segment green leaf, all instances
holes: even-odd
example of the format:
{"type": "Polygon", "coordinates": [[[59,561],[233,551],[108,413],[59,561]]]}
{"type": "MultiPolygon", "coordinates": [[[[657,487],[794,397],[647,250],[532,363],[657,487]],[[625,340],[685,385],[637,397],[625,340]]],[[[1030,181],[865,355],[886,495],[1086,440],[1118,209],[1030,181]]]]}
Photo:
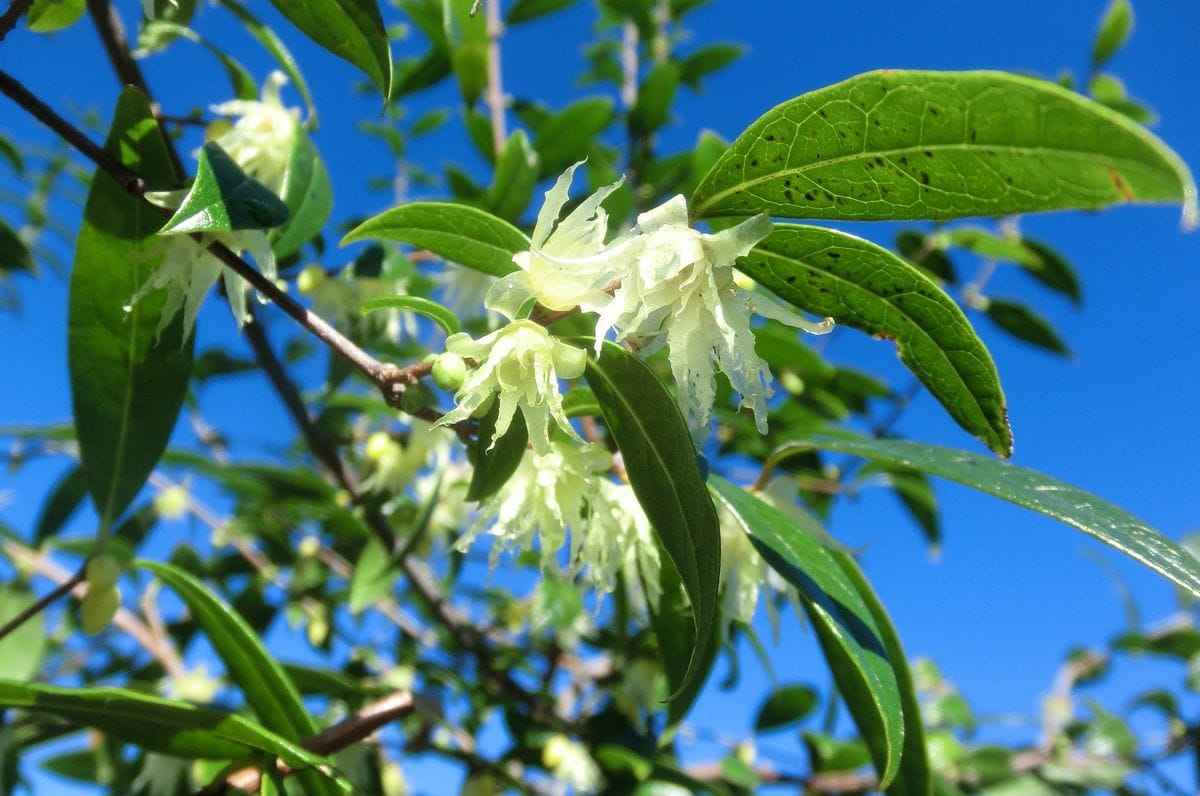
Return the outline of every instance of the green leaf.
{"type": "Polygon", "coordinates": [[[629,114],[629,128],[636,135],[646,135],[652,133],[668,123],[672,106],[680,80],[679,68],[671,61],[665,61],[653,67],[639,88],[636,101],[629,114]]]}
{"type": "Polygon", "coordinates": [[[420,313],[433,320],[449,335],[456,333],[461,329],[458,319],[451,310],[438,303],[428,299],[416,296],[398,295],[379,297],[365,301],[360,307],[360,312],[365,315],[371,312],[383,309],[396,309],[420,313]]]}
{"type": "Polygon", "coordinates": [[[570,418],[584,416],[598,416],[602,415],[602,409],[593,391],[586,386],[580,385],[571,388],[563,397],[563,410],[565,415],[570,418]]]}
{"type": "Polygon", "coordinates": [[[483,210],[453,203],[413,202],[386,211],[364,222],[349,232],[341,241],[341,245],[362,240],[387,240],[404,243],[425,249],[448,261],[498,277],[506,275],[517,268],[512,260],[514,254],[530,249],[530,241],[521,231],[507,222],[483,210]]]}
{"type": "Polygon", "coordinates": [[[16,232],[0,218],[0,273],[18,271],[36,273],[36,265],[32,254],[28,247],[16,232]]]}
{"type": "Polygon", "coordinates": [[[1112,0],[1102,18],[1099,30],[1093,44],[1092,59],[1093,70],[1109,60],[1124,44],[1132,31],[1134,20],[1134,13],[1132,5],[1128,0],[1112,0]]]}
{"type": "Polygon", "coordinates": [[[0,134],[0,158],[4,159],[18,176],[22,176],[25,171],[24,160],[20,150],[8,137],[0,134]]]}
{"type": "MultiPolygon", "coordinates": [[[[3,661],[5,675],[19,681],[33,680],[40,670],[47,643],[44,614],[39,612],[0,640],[0,661],[3,661]]],[[[35,600],[34,595],[25,589],[11,586],[0,586],[0,625],[7,623],[31,605],[35,600]]]]}
{"type": "Polygon", "coordinates": [[[904,740],[899,771],[887,790],[888,796],[931,796],[933,789],[933,780],[927,748],[921,708],[903,647],[889,616],[855,560],[844,552],[830,549],[832,556],[852,583],[870,611],[882,635],[882,639],[897,682],[904,719],[904,740]]]}
{"type": "Polygon", "coordinates": [[[505,18],[506,24],[511,25],[519,24],[566,9],[574,4],[577,0],[516,0],[509,8],[505,18]]]}
{"type": "Polygon", "coordinates": [[[272,4],[290,21],[316,43],[362,70],[388,100],[392,83],[392,60],[388,38],[377,2],[373,0],[306,0],[300,3],[289,0],[271,0],[272,4]]]}
{"type": "Polygon", "coordinates": [[[529,141],[527,134],[522,130],[517,130],[510,137],[497,157],[493,181],[484,198],[485,206],[498,217],[513,222],[518,222],[531,201],[538,179],[538,158],[529,141]]]}
{"type": "Polygon", "coordinates": [[[992,359],[959,307],[927,276],[891,252],[862,239],[825,228],[778,223],[772,233],[735,266],[784,299],[799,308],[896,343],[901,360],[964,429],[982,440],[1001,457],[1011,454],[1012,438],[999,379],[992,359]]]}
{"type": "Polygon", "coordinates": [[[237,0],[218,0],[222,5],[233,13],[242,23],[250,34],[263,46],[295,85],[306,105],[308,113],[308,124],[311,128],[317,125],[317,112],[309,87],[295,59],[274,30],[263,23],[237,0]]]}
{"type": "Polygon", "coordinates": [[[1036,253],[1041,261],[1037,268],[1028,267],[1024,269],[1029,275],[1049,288],[1066,296],[1078,307],[1082,302],[1082,291],[1079,279],[1074,270],[1059,253],[1043,243],[1030,239],[1024,239],[1023,244],[1036,253]]]}
{"type": "Polygon", "coordinates": [[[277,257],[283,258],[293,253],[319,233],[329,217],[332,209],[332,191],[329,176],[322,160],[308,135],[301,129],[297,129],[290,150],[280,195],[289,212],[289,218],[285,224],[270,233],[273,249],[277,257]]]}
{"type": "Polygon", "coordinates": [[[755,732],[766,732],[793,726],[808,716],[817,707],[818,695],[810,686],[791,684],[782,686],[772,692],[759,708],[754,725],[755,732]]]}
{"type": "Polygon", "coordinates": [[[899,687],[881,629],[852,579],[847,575],[832,554],[817,538],[796,525],[790,518],[734,484],[719,477],[710,477],[710,486],[740,524],[768,564],[795,588],[811,621],[840,692],[869,750],[882,787],[886,787],[899,771],[904,733],[903,709],[899,687]]]}
{"type": "Polygon", "coordinates": [[[509,479],[518,467],[526,451],[528,434],[523,416],[519,413],[514,416],[506,433],[492,444],[499,407],[498,401],[480,418],[478,432],[474,443],[473,472],[465,499],[469,501],[482,501],[496,493],[509,479]]]}
{"type": "Polygon", "coordinates": [[[357,615],[390,591],[396,577],[396,566],[387,549],[374,537],[367,541],[354,565],[349,588],[348,608],[352,615],[357,615]]]}
{"type": "Polygon", "coordinates": [[[885,71],[868,73],[783,103],[761,117],[739,136],[694,193],[691,205],[695,218],[767,214],[774,216],[849,220],[944,219],[1067,209],[1095,209],[1126,202],[1182,202],[1185,228],[1197,223],[1196,188],[1186,164],[1160,140],[1122,115],[1050,82],[999,72],[956,72],[885,71]]]}
{"type": "Polygon", "coordinates": [[[134,565],[150,572],[171,588],[188,607],[192,620],[198,624],[216,653],[225,665],[228,678],[242,691],[247,703],[266,728],[291,741],[301,741],[316,732],[315,724],[303,706],[299,693],[280,665],[268,652],[260,638],[243,618],[195,577],[172,564],[143,560],[134,565]]]}
{"type": "Polygon", "coordinates": [[[965,248],[985,258],[1013,262],[1034,270],[1042,265],[1039,255],[1027,246],[1020,239],[995,235],[988,230],[976,227],[960,227],[955,229],[937,233],[933,237],[935,244],[942,249],[952,246],[965,248]]]}
{"type": "Polygon", "coordinates": [[[896,494],[907,511],[921,529],[933,553],[937,553],[940,549],[942,536],[936,496],[928,479],[924,473],[904,468],[887,467],[871,462],[859,471],[860,481],[874,473],[881,473],[896,494]]]}
{"type": "Polygon", "coordinates": [[[167,36],[174,38],[183,38],[200,45],[210,52],[223,66],[236,98],[246,100],[258,100],[258,88],[253,77],[240,62],[233,58],[189,28],[173,22],[157,20],[148,24],[139,38],[139,41],[152,31],[162,31],[155,38],[160,41],[167,36]]]}
{"type": "Polygon", "coordinates": [[[605,129],[613,118],[613,105],[611,100],[605,97],[595,97],[577,101],[545,121],[537,128],[534,146],[540,158],[540,177],[557,176],[568,167],[586,157],[596,136],[605,129]]]}
{"type": "Polygon", "coordinates": [[[958,280],[954,265],[945,253],[936,248],[933,234],[929,236],[913,230],[903,230],[896,236],[896,250],[908,261],[940,280],[955,285],[958,280]]]}
{"type": "Polygon", "coordinates": [[[27,14],[27,21],[28,29],[33,32],[44,33],[53,32],[64,29],[76,23],[82,16],[86,9],[86,0],[34,0],[27,14]]]}
{"type": "Polygon", "coordinates": [[[194,182],[178,208],[159,233],[164,235],[263,229],[278,227],[289,220],[289,207],[268,188],[246,175],[233,159],[215,141],[203,145],[194,182]]]}
{"type": "Polygon", "coordinates": [[[768,463],[772,466],[790,457],[816,448],[863,457],[949,479],[1061,521],[1094,537],[1150,567],[1193,595],[1200,596],[1200,561],[1168,538],[1124,510],[1072,485],[1036,471],[959,450],[906,441],[870,439],[858,437],[815,437],[804,441],[784,445],[771,455],[768,463]]]}
{"type": "Polygon", "coordinates": [[[987,315],[997,326],[1017,338],[1032,345],[1063,356],[1070,357],[1070,350],[1047,320],[1023,304],[1001,299],[987,298],[985,311],[987,315]]]}
{"type": "Polygon", "coordinates": [[[0,705],[54,716],[79,725],[91,727],[147,750],[185,758],[220,760],[260,757],[264,752],[295,768],[310,769],[328,765],[328,759],[309,752],[297,745],[240,716],[122,688],[68,688],[0,680],[0,705]]]}
{"type": "MultiPolygon", "coordinates": [[[[76,429],[82,465],[102,528],[106,528],[121,514],[141,488],[166,446],[185,395],[192,361],[192,336],[184,337],[181,314],[155,338],[165,295],[161,290],[144,296],[128,313],[122,309],[151,274],[161,242],[156,236],[162,216],[153,208],[126,193],[117,182],[100,171],[93,177],[76,246],[76,256],[71,275],[68,324],[68,357],[76,429]]],[[[159,189],[171,188],[175,178],[165,146],[144,95],[128,87],[120,96],[105,149],[159,189]]]]}
{"type": "Polygon", "coordinates": [[[66,473],[54,486],[43,504],[40,514],[35,525],[34,542],[36,546],[56,535],[79,507],[87,493],[87,484],[82,468],[74,467],[66,473]]]}
{"type": "Polygon", "coordinates": [[[716,623],[720,565],[720,537],[716,513],[702,478],[691,436],[675,402],[650,368],[614,343],[605,342],[600,358],[589,358],[585,376],[602,407],[608,431],[621,452],[630,484],[675,568],[689,598],[696,637],[685,675],[675,692],[676,696],[697,675],[716,623]]]}
{"type": "Polygon", "coordinates": [[[681,60],[680,67],[680,81],[694,90],[700,90],[704,78],[727,67],[744,55],[747,47],[739,44],[717,43],[700,48],[681,60]]]}

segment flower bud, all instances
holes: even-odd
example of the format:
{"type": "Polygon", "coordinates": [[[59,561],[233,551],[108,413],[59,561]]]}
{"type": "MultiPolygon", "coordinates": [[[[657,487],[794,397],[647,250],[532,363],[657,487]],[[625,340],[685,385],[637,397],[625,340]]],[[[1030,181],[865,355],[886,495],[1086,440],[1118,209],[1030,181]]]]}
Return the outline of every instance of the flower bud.
{"type": "Polygon", "coordinates": [[[431,375],[434,382],[439,388],[451,392],[455,392],[463,385],[467,372],[467,367],[464,359],[456,354],[448,352],[440,355],[433,364],[431,375]]]}
{"type": "Polygon", "coordinates": [[[110,555],[99,555],[87,562],[85,576],[90,590],[107,589],[115,584],[122,571],[121,563],[110,555]]]}
{"type": "Polygon", "coordinates": [[[298,554],[304,558],[311,558],[316,556],[319,552],[321,548],[321,543],[319,538],[312,535],[307,535],[301,540],[297,548],[298,554]]]}
{"type": "Polygon", "coordinates": [[[387,432],[378,431],[370,435],[366,444],[365,453],[367,459],[372,462],[377,463],[383,459],[397,444],[387,432]]]}
{"type": "Polygon", "coordinates": [[[98,589],[89,584],[88,590],[82,601],[80,616],[82,630],[89,635],[97,634],[106,628],[114,617],[120,605],[120,593],[117,587],[113,585],[98,589]]]}
{"type": "Polygon", "coordinates": [[[298,291],[303,295],[312,295],[317,291],[327,278],[327,274],[323,268],[315,264],[311,264],[304,267],[298,276],[296,282],[298,291]]]}

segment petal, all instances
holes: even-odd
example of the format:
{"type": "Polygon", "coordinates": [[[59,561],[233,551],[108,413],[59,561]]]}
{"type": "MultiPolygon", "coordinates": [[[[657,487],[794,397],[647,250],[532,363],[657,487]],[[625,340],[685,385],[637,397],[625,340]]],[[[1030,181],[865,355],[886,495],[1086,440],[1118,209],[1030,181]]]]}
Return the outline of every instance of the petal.
{"type": "Polygon", "coordinates": [[[735,226],[711,235],[704,235],[704,241],[709,250],[709,257],[714,266],[732,265],[737,258],[747,255],[751,249],[771,233],[773,225],[768,216],[761,214],[744,221],[735,226]]]}
{"type": "Polygon", "coordinates": [[[582,165],[584,161],[579,161],[568,168],[544,194],[545,200],[542,207],[539,211],[532,236],[532,241],[534,248],[540,248],[549,236],[560,214],[562,208],[568,200],[570,186],[576,170],[582,165]]]}

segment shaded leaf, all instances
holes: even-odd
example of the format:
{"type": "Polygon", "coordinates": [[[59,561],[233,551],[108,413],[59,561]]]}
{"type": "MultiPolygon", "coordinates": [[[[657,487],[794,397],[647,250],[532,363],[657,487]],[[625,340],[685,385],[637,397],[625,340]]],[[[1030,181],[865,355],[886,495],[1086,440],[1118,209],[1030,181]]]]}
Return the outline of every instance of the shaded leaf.
{"type": "Polygon", "coordinates": [[[328,219],[332,209],[332,190],[328,173],[320,156],[304,129],[297,129],[289,152],[280,198],[289,210],[289,218],[284,224],[271,232],[272,246],[277,257],[283,258],[293,253],[318,234],[328,219]]]}
{"type": "Polygon", "coordinates": [[[388,593],[396,576],[396,568],[389,552],[378,539],[372,538],[367,541],[354,565],[349,588],[348,608],[351,613],[357,615],[388,593]]]}
{"type": "Polygon", "coordinates": [[[964,429],[983,440],[993,451],[1005,457],[1011,453],[1012,438],[999,379],[992,359],[959,307],[928,277],[896,255],[865,240],[824,228],[779,223],[771,234],[735,266],[784,299],[799,308],[896,343],[901,360],[964,429]]]}
{"type": "Polygon", "coordinates": [[[43,505],[35,525],[34,536],[34,546],[40,546],[43,542],[57,534],[63,526],[78,509],[87,493],[87,484],[82,468],[74,467],[65,473],[51,490],[43,505]]]}
{"type": "MultiPolygon", "coordinates": [[[[5,676],[18,681],[28,681],[34,679],[40,671],[42,659],[46,652],[47,640],[44,613],[37,613],[0,640],[0,659],[3,663],[5,676]]],[[[0,625],[7,623],[35,602],[35,596],[25,589],[12,585],[0,586],[0,625]]]]}
{"type": "MultiPolygon", "coordinates": [[[[308,124],[315,127],[317,118],[316,108],[309,88],[296,60],[273,29],[265,25],[238,0],[217,0],[240,20],[247,30],[267,51],[295,85],[306,105],[308,113],[308,124]]],[[[253,92],[250,98],[255,98],[253,92]]]]}
{"type": "Polygon", "coordinates": [[[613,117],[613,105],[611,100],[605,97],[595,97],[577,101],[546,120],[537,128],[534,147],[540,157],[540,177],[557,176],[569,166],[586,157],[595,137],[606,128],[613,117]]]}
{"type": "MultiPolygon", "coordinates": [[[[192,337],[183,338],[182,313],[157,336],[155,332],[165,297],[161,291],[146,295],[126,313],[123,308],[153,270],[160,243],[154,234],[161,225],[161,214],[123,190],[116,181],[99,171],[92,181],[79,234],[71,277],[68,324],[68,357],[75,422],[81,462],[103,528],[107,527],[125,510],[152,471],[168,442],[186,392],[192,359],[192,337]]],[[[170,188],[175,178],[165,147],[144,95],[128,87],[120,96],[106,149],[158,189],[170,188]]]]}
{"type": "Polygon", "coordinates": [[[669,61],[665,61],[653,67],[639,88],[636,101],[629,113],[629,126],[634,135],[646,135],[652,133],[665,125],[670,120],[670,114],[680,79],[678,66],[669,61]]]}
{"type": "Polygon", "coordinates": [[[0,275],[5,272],[22,271],[29,273],[36,273],[36,265],[31,251],[17,233],[6,223],[0,218],[0,275]]]}
{"type": "Polygon", "coordinates": [[[1121,115],[1053,83],[1002,72],[930,72],[897,70],[868,73],[791,100],[769,111],[739,136],[694,193],[691,204],[695,218],[767,214],[774,216],[852,220],[905,219],[944,219],[1066,209],[1095,209],[1126,202],[1182,202],[1185,227],[1197,223],[1196,190],[1189,170],[1176,154],[1148,131],[1121,115]]]}
{"type": "Polygon", "coordinates": [[[781,446],[768,460],[772,466],[792,456],[816,449],[827,450],[863,457],[949,479],[1061,521],[1094,537],[1148,566],[1193,595],[1200,596],[1200,561],[1168,538],[1124,510],[1072,485],[1033,470],[962,451],[908,441],[823,436],[781,446]]]}
{"type": "Polygon", "coordinates": [[[1134,20],[1134,12],[1130,0],[1112,0],[1102,18],[1098,32],[1093,44],[1092,59],[1093,69],[1108,61],[1124,44],[1132,31],[1134,20]]]}
{"type": "Polygon", "coordinates": [[[361,69],[379,89],[386,100],[390,98],[392,79],[392,62],[389,41],[376,0],[306,0],[302,2],[287,0],[271,0],[272,4],[290,21],[316,43],[361,69]]]}
{"type": "Polygon", "coordinates": [[[577,0],[515,0],[506,13],[505,20],[506,24],[512,25],[519,24],[566,9],[574,4],[577,0]]]}
{"type": "Polygon", "coordinates": [[[1077,306],[1082,303],[1082,291],[1079,279],[1074,270],[1060,254],[1045,244],[1031,239],[1024,239],[1023,244],[1036,253],[1041,261],[1037,268],[1028,267],[1024,269],[1028,274],[1049,288],[1066,296],[1077,306]]]}
{"type": "Polygon", "coordinates": [[[504,220],[518,222],[531,201],[538,179],[538,158],[529,141],[527,134],[522,130],[517,130],[510,137],[497,157],[494,178],[484,197],[485,206],[493,213],[504,220]]]}
{"type": "Polygon", "coordinates": [[[507,222],[485,211],[456,203],[413,202],[386,211],[364,222],[352,230],[343,238],[341,245],[366,239],[395,241],[426,249],[444,259],[497,277],[506,275],[517,268],[512,260],[514,254],[529,249],[530,241],[521,231],[507,222]]]}
{"type": "Polygon", "coordinates": [[[717,43],[702,47],[681,60],[679,68],[681,82],[695,90],[699,90],[704,78],[727,67],[744,55],[746,48],[743,44],[717,43]]]}
{"type": "Polygon", "coordinates": [[[1060,355],[1070,357],[1070,351],[1060,337],[1047,320],[1023,304],[1001,299],[987,298],[985,312],[996,325],[1016,338],[1035,346],[1060,355]]]}
{"type": "Polygon", "coordinates": [[[479,420],[479,428],[473,446],[473,471],[465,499],[469,501],[481,501],[495,494],[509,479],[517,469],[526,451],[528,434],[523,415],[519,413],[515,414],[505,434],[492,443],[499,412],[499,401],[495,403],[479,420]]]}
{"type": "Polygon", "coordinates": [[[380,297],[365,301],[360,307],[360,312],[365,315],[371,312],[383,309],[395,309],[422,314],[436,322],[448,336],[457,332],[461,329],[458,319],[452,311],[437,302],[417,296],[397,295],[380,297]]]}
{"type": "Polygon", "coordinates": [[[216,142],[209,142],[201,150],[195,180],[177,210],[159,232],[164,235],[265,229],[280,226],[289,220],[289,207],[268,188],[246,175],[233,159],[216,142]]]}
{"type": "Polygon", "coordinates": [[[810,686],[792,684],[779,687],[772,692],[759,708],[754,724],[755,732],[771,731],[793,726],[811,714],[818,704],[818,695],[810,686]]]}

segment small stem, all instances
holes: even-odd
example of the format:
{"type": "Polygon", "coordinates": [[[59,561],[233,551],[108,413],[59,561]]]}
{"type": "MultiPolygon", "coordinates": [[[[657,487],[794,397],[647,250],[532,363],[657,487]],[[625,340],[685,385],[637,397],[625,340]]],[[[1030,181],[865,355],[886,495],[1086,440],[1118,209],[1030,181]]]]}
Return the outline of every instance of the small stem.
{"type": "Polygon", "coordinates": [[[638,53],[639,37],[637,26],[632,21],[626,21],[622,26],[621,67],[622,71],[621,96],[622,104],[627,110],[632,108],[636,103],[638,95],[638,83],[639,61],[638,53]]]}
{"type": "Polygon", "coordinates": [[[68,579],[59,583],[53,590],[23,610],[0,628],[0,639],[4,638],[16,630],[27,621],[45,610],[48,606],[70,593],[75,586],[82,584],[85,580],[86,563],[68,579]]]}
{"type": "Polygon", "coordinates": [[[502,150],[507,140],[507,135],[502,77],[500,41],[504,28],[500,13],[500,0],[485,0],[487,33],[488,39],[486,54],[487,86],[485,98],[489,109],[491,123],[494,153],[498,156],[502,150]]]}
{"type": "Polygon", "coordinates": [[[22,16],[26,13],[33,3],[33,0],[13,0],[9,7],[0,18],[0,42],[2,42],[9,32],[13,30],[22,16]]]}

